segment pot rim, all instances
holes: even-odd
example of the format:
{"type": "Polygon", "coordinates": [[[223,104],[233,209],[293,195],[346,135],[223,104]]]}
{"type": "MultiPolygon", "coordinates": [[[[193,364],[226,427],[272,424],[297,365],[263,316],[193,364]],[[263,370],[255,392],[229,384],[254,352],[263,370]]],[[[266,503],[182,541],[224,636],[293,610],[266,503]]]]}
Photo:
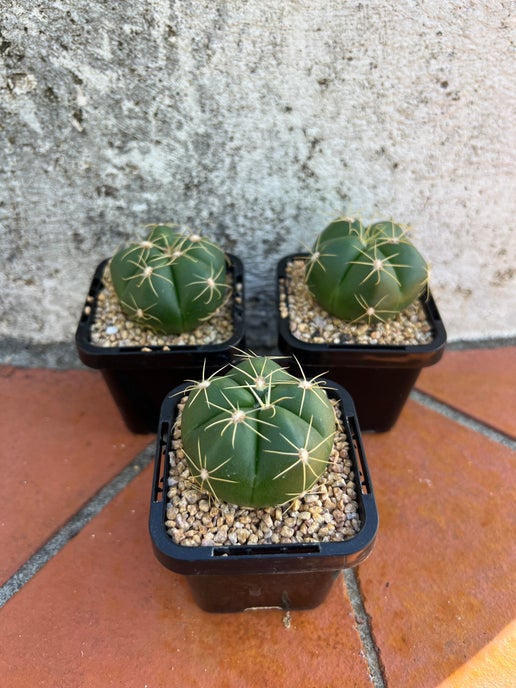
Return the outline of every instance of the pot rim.
{"type": "Polygon", "coordinates": [[[170,392],[163,402],[157,439],[149,522],[149,529],[155,554],[162,564],[173,571],[187,575],[206,575],[234,573],[269,573],[337,570],[358,565],[371,553],[377,533],[379,518],[370,475],[361,438],[361,434],[353,402],[350,395],[344,388],[330,380],[322,380],[328,385],[326,393],[341,402],[342,419],[349,444],[349,452],[357,485],[357,499],[362,527],[356,535],[342,542],[322,542],[267,544],[224,546],[206,546],[188,547],[176,544],[166,531],[165,525],[167,504],[166,489],[171,435],[178,403],[188,384],[181,385],[170,392]]]}
{"type": "Polygon", "coordinates": [[[205,357],[225,352],[232,348],[242,347],[244,339],[244,293],[243,262],[236,256],[226,253],[229,263],[228,270],[232,272],[234,284],[241,285],[239,304],[233,299],[233,313],[234,331],[232,336],[223,342],[212,344],[190,345],[170,345],[167,351],[161,346],[149,345],[144,352],[141,346],[124,346],[102,347],[91,342],[90,331],[94,320],[97,297],[102,287],[102,276],[109,259],[103,260],[96,268],[79,321],[75,336],[75,341],[80,360],[86,365],[93,368],[139,367],[156,366],[172,367],[179,364],[183,366],[183,357],[201,366],[205,357]]]}
{"type": "MultiPolygon", "coordinates": [[[[447,339],[446,330],[429,287],[426,296],[419,297],[432,329],[433,338],[429,343],[417,345],[344,344],[328,343],[311,343],[300,340],[291,333],[288,316],[282,317],[278,306],[277,311],[278,337],[281,351],[295,355],[301,363],[318,364],[318,357],[324,358],[323,366],[354,366],[369,365],[419,368],[435,364],[443,355],[447,339]]],[[[280,302],[280,281],[286,279],[286,265],[294,260],[307,257],[309,253],[299,252],[287,255],[279,260],[276,274],[277,306],[280,302]]]]}

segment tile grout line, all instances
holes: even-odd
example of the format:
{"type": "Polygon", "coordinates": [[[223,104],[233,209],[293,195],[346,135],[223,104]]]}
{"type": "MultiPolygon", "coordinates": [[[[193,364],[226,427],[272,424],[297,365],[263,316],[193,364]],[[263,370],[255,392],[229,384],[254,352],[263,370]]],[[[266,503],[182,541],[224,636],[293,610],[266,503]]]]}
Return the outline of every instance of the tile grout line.
{"type": "MultiPolygon", "coordinates": [[[[120,492],[152,461],[154,450],[154,441],[143,450],[118,474],[106,485],[102,488],[53,536],[33,555],[0,587],[0,609],[27,583],[120,492]]],[[[352,569],[343,571],[347,590],[368,668],[372,684],[376,688],[387,688],[377,647],[375,643],[356,575],[352,569]]],[[[504,446],[516,451],[516,441],[509,436],[489,426],[419,390],[413,390],[410,395],[415,401],[504,446]]]]}
{"type": "Polygon", "coordinates": [[[145,448],[119,473],[108,483],[104,486],[48,540],[0,587],[0,609],[27,583],[74,537],[97,515],[147,466],[151,463],[154,455],[154,441],[145,448]]]}
{"type": "MultiPolygon", "coordinates": [[[[386,682],[378,648],[374,640],[371,625],[365,607],[356,572],[352,569],[343,570],[348,595],[361,641],[364,656],[367,663],[371,681],[374,688],[387,688],[386,682]]],[[[485,424],[426,393],[413,389],[410,396],[417,402],[426,407],[443,415],[469,429],[481,434],[487,438],[511,449],[516,451],[516,442],[512,437],[485,424]]]]}
{"type": "Polygon", "coordinates": [[[483,435],[489,439],[511,449],[516,452],[516,440],[509,435],[492,427],[489,425],[478,420],[467,414],[462,412],[430,395],[419,390],[412,390],[410,395],[413,400],[428,408],[441,414],[469,429],[483,435]]]}
{"type": "Polygon", "coordinates": [[[343,573],[349,598],[362,647],[362,651],[367,664],[372,686],[375,688],[387,688],[378,648],[374,640],[369,618],[367,613],[365,607],[357,576],[354,569],[345,569],[343,573]]]}

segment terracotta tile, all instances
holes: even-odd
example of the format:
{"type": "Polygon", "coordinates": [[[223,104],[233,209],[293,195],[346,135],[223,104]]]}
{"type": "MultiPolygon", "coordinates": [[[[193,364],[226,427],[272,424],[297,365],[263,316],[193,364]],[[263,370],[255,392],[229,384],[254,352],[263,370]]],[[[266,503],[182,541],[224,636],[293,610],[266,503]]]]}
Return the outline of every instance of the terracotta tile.
{"type": "Polygon", "coordinates": [[[516,589],[514,575],[516,556],[513,533],[515,528],[513,455],[510,450],[409,400],[395,429],[381,435],[367,435],[364,439],[380,514],[380,528],[375,549],[369,559],[358,568],[359,581],[389,685],[411,688],[433,688],[474,655],[514,618],[516,610],[516,589]]]}
{"type": "Polygon", "coordinates": [[[510,624],[476,655],[441,683],[438,688],[514,688],[516,673],[516,620],[510,624]]]}
{"type": "Polygon", "coordinates": [[[100,375],[96,372],[4,368],[0,369],[0,395],[2,406],[0,421],[2,479],[0,483],[0,546],[2,553],[0,564],[0,579],[3,583],[23,563],[75,512],[101,487],[112,478],[152,440],[152,436],[135,436],[126,429],[100,375]]]}
{"type": "Polygon", "coordinates": [[[343,685],[360,688],[370,684],[349,602],[344,593],[342,577],[338,579],[324,603],[315,610],[291,613],[291,628],[284,627],[282,610],[264,610],[230,614],[209,614],[196,607],[183,577],[168,571],[155,559],[147,529],[151,474],[150,467],[138,477],[3,608],[0,636],[3,655],[0,659],[0,675],[7,676],[9,688],[31,685],[58,685],[62,688],[95,688],[108,685],[140,688],[182,685],[191,688],[215,685],[219,688],[287,687],[292,686],[339,688],[343,685]]]}
{"type": "Polygon", "coordinates": [[[417,388],[489,425],[512,436],[516,436],[516,347],[501,347],[494,349],[481,349],[454,351],[446,351],[442,359],[437,365],[423,369],[417,381],[417,388]]]}

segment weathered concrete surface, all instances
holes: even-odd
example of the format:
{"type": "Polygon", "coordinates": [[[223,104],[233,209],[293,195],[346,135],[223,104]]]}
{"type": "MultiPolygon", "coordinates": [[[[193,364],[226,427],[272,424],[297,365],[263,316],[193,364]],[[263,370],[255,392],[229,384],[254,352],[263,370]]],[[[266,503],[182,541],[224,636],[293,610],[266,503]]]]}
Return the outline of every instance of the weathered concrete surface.
{"type": "Polygon", "coordinates": [[[0,249],[3,263],[0,278],[0,338],[24,338],[40,344],[70,340],[95,265],[149,222],[174,220],[203,230],[245,260],[253,345],[274,342],[274,331],[266,328],[273,314],[273,271],[279,256],[311,243],[316,232],[340,212],[360,212],[366,220],[392,217],[415,226],[419,247],[433,265],[433,290],[452,339],[516,334],[515,242],[516,188],[516,122],[513,2],[486,0],[470,4],[411,0],[367,2],[160,0],[118,2],[2,0],[0,20],[0,249]]]}

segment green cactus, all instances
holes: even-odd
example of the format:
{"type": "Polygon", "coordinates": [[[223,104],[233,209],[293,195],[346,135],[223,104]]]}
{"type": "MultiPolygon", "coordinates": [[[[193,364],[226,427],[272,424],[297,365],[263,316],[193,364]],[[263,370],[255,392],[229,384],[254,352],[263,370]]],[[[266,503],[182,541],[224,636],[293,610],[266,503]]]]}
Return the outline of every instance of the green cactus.
{"type": "Polygon", "coordinates": [[[284,504],[309,490],[324,471],[330,456],[336,424],[333,407],[324,389],[316,381],[292,376],[268,357],[248,356],[223,376],[214,376],[191,385],[181,418],[181,435],[183,447],[193,480],[216,499],[241,506],[258,508],[284,504]]]}
{"type": "Polygon", "coordinates": [[[359,220],[345,217],[334,221],[324,229],[318,237],[306,265],[305,278],[310,291],[321,306],[329,313],[348,322],[366,321],[370,323],[390,319],[409,305],[422,293],[428,282],[428,265],[408,238],[406,227],[391,221],[382,221],[364,227],[359,220]]]}
{"type": "Polygon", "coordinates": [[[215,244],[197,234],[183,234],[173,225],[154,225],[144,241],[133,243],[117,252],[110,261],[110,270],[114,288],[123,310],[128,318],[153,331],[168,334],[176,334],[194,329],[203,321],[209,318],[222,304],[226,295],[226,260],[224,252],[215,244]]]}

